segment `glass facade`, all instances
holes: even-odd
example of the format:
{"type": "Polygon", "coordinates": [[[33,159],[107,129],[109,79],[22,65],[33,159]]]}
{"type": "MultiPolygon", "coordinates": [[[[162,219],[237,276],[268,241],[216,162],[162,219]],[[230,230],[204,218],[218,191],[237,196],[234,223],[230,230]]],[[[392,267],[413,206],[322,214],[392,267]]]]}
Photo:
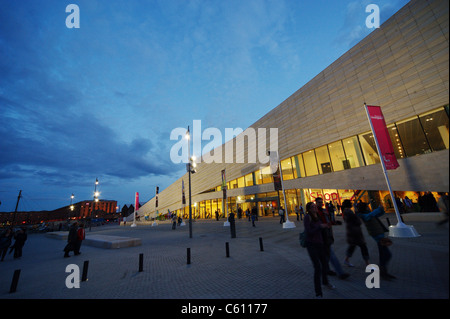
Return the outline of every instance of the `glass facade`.
{"type": "Polygon", "coordinates": [[[396,123],[399,134],[405,151],[405,155],[409,157],[413,156],[428,153],[432,151],[429,145],[422,127],[418,117],[415,117],[396,123]]]}
{"type": "MultiPolygon", "coordinates": [[[[380,163],[380,159],[372,132],[368,132],[339,140],[280,161],[284,180],[288,180],[333,172],[380,163]]],[[[387,126],[395,154],[398,159],[442,150],[449,149],[449,124],[448,105],[438,109],[388,125],[387,126]]],[[[268,166],[230,182],[231,189],[264,184],[274,182],[268,166]]]]}

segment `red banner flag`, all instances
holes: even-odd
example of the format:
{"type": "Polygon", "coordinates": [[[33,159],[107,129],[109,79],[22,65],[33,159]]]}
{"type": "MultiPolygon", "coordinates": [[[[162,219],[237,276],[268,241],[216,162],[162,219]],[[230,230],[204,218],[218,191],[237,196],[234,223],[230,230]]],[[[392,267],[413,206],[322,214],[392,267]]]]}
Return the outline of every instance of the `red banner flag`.
{"type": "Polygon", "coordinates": [[[182,204],[185,205],[186,203],[185,195],[184,180],[182,180],[182,204]]]}
{"type": "Polygon", "coordinates": [[[382,159],[385,165],[386,170],[393,170],[400,166],[399,165],[396,158],[393,147],[386,125],[385,120],[380,107],[378,106],[371,106],[367,105],[366,108],[368,113],[369,121],[371,122],[372,130],[375,139],[378,143],[379,150],[378,150],[380,158],[382,159]]]}
{"type": "Polygon", "coordinates": [[[137,212],[139,208],[139,194],[137,191],[135,194],[135,211],[137,212]]]}

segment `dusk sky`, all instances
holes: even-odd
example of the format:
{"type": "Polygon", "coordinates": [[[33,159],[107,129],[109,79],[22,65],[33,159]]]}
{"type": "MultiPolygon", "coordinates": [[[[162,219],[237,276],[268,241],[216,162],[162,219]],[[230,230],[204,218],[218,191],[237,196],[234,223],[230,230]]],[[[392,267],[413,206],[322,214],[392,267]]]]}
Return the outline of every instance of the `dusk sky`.
{"type": "Polygon", "coordinates": [[[0,0],[0,211],[14,211],[18,193],[23,190],[18,211],[51,210],[70,204],[70,194],[75,194],[74,202],[92,199],[95,179],[99,179],[100,199],[117,200],[119,206],[134,203],[134,192],[140,192],[141,204],[153,198],[157,184],[161,191],[184,174],[186,165],[172,163],[169,152],[176,141],[170,141],[170,132],[177,127],[192,126],[194,120],[202,120],[202,129],[214,127],[223,132],[225,128],[247,128],[286,99],[371,32],[365,25],[367,5],[373,3],[380,7],[381,24],[406,4],[407,0],[220,0],[164,0],[160,1],[68,0],[0,0]],[[80,28],[66,28],[66,5],[77,4],[80,10],[80,28]]]}

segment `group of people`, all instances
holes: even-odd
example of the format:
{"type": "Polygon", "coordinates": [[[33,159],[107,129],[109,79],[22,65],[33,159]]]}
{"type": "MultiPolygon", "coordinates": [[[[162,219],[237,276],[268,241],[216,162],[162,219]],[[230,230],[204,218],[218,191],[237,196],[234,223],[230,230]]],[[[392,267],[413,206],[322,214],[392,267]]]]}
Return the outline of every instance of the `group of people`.
{"type": "Polygon", "coordinates": [[[70,227],[68,236],[68,240],[67,244],[64,249],[64,258],[70,257],[69,253],[73,250],[75,256],[81,254],[80,250],[82,243],[82,242],[85,238],[85,234],[84,225],[82,224],[78,224],[78,222],[74,222],[70,227]]]}
{"type": "MultiPolygon", "coordinates": [[[[337,276],[341,279],[345,279],[349,277],[348,273],[344,272],[339,261],[334,252],[332,246],[334,242],[333,230],[332,227],[338,223],[332,217],[328,210],[324,209],[323,199],[319,197],[314,200],[316,201],[307,203],[306,208],[306,214],[304,218],[304,227],[306,235],[306,247],[314,268],[314,280],[315,292],[317,297],[322,297],[322,285],[331,289],[336,288],[328,281],[328,276],[337,276]],[[332,265],[335,271],[331,270],[329,264],[332,265]]],[[[352,208],[353,206],[351,200],[344,200],[341,207],[346,228],[346,238],[348,245],[344,262],[347,266],[351,267],[355,266],[350,261],[356,247],[360,248],[363,259],[366,265],[369,265],[369,253],[361,227],[364,222],[367,231],[377,244],[379,255],[379,266],[381,278],[389,280],[396,278],[388,272],[387,265],[392,256],[388,247],[392,242],[384,236],[388,230],[378,218],[385,213],[382,206],[371,211],[367,203],[360,202],[355,206],[356,213],[352,208]]]]}
{"type": "Polygon", "coordinates": [[[181,216],[178,216],[177,218],[177,214],[173,214],[172,217],[172,230],[176,230],[176,227],[181,225],[182,224],[182,220],[181,216]]]}
{"type": "Polygon", "coordinates": [[[22,249],[27,239],[27,233],[25,228],[20,228],[14,232],[12,228],[7,228],[0,236],[0,248],[1,260],[3,262],[9,248],[9,253],[15,251],[13,255],[15,259],[22,257],[22,249]],[[14,238],[14,244],[11,243],[14,238]]]}

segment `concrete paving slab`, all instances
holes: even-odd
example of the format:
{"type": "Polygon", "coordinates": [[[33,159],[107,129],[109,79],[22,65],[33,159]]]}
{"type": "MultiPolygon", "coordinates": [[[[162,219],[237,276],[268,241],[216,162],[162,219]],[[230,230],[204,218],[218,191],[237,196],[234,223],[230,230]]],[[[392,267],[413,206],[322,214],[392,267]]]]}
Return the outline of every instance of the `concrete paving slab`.
{"type": "Polygon", "coordinates": [[[121,248],[138,246],[142,244],[142,242],[140,238],[123,237],[119,236],[99,235],[88,235],[84,241],[84,244],[87,245],[99,248],[112,249],[116,249],[121,248]]]}

